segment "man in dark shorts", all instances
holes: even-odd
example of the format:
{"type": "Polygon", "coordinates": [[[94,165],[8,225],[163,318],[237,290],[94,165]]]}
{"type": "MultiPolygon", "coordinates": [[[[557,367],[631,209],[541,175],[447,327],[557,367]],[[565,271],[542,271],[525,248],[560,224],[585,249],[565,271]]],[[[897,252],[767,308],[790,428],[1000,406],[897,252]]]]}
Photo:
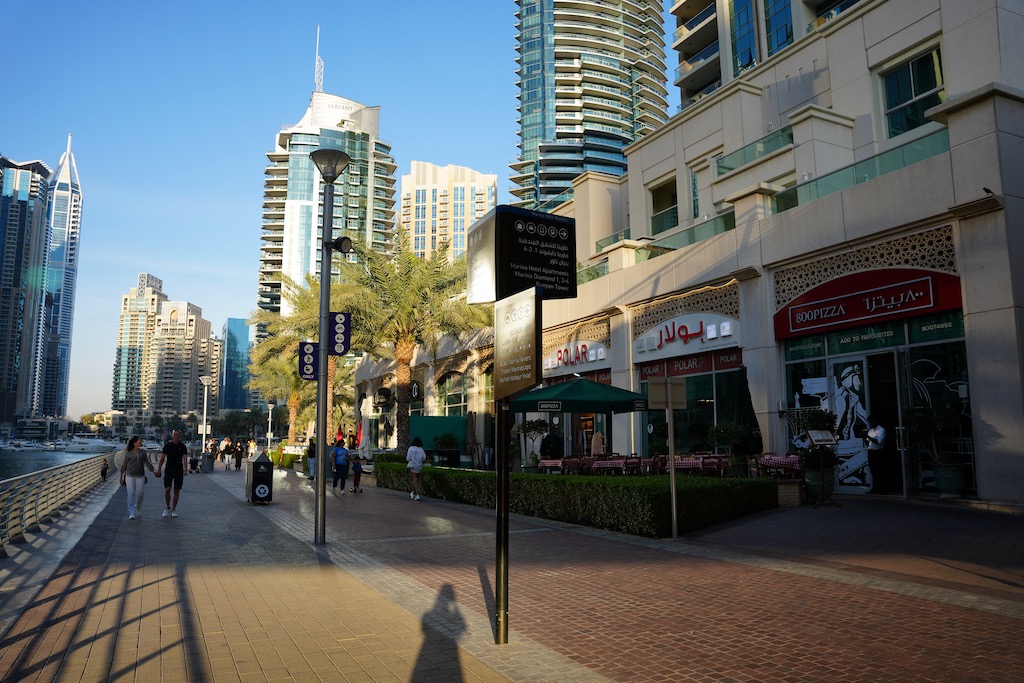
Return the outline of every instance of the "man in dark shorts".
{"type": "Polygon", "coordinates": [[[166,517],[177,517],[176,508],[183,483],[183,477],[188,474],[187,467],[188,450],[186,445],[180,441],[181,431],[176,429],[172,433],[172,440],[166,443],[162,451],[155,474],[158,478],[163,471],[166,507],[161,516],[166,517]],[[170,494],[173,485],[173,502],[170,494]]]}

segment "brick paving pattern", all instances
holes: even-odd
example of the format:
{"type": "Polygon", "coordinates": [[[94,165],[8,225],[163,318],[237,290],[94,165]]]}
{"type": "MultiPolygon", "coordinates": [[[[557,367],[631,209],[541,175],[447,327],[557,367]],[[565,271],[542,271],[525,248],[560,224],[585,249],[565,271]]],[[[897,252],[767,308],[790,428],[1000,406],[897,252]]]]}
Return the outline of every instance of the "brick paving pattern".
{"type": "MultiPolygon", "coordinates": [[[[0,680],[396,681],[1024,681],[1024,516],[886,499],[842,498],[843,508],[776,510],[674,540],[653,540],[516,516],[510,527],[509,645],[493,644],[495,512],[365,486],[363,494],[327,494],[327,545],[313,547],[313,492],[310,482],[297,472],[275,472],[274,504],[254,507],[244,502],[243,473],[221,471],[187,477],[178,519],[160,519],[162,491],[151,482],[142,520],[127,521],[123,492],[114,485],[95,496],[96,518],[51,574],[35,582],[40,592],[13,610],[17,618],[0,643],[0,680]]],[[[0,564],[0,580],[6,581],[4,563],[19,562],[18,550],[0,564]]]]}

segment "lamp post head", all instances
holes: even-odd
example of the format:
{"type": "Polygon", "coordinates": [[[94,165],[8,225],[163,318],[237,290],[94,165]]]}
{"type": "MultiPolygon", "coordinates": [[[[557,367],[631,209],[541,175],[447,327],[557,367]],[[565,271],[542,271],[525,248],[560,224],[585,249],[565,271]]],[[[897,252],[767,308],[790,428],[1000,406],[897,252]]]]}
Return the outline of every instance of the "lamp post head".
{"type": "Polygon", "coordinates": [[[272,411],[276,406],[275,402],[271,401],[267,401],[266,403],[268,410],[268,411],[272,411]]]}
{"type": "Polygon", "coordinates": [[[207,375],[203,375],[198,378],[201,383],[202,383],[204,387],[208,387],[212,381],[212,377],[207,375]]]}
{"type": "Polygon", "coordinates": [[[333,184],[350,162],[350,156],[341,150],[334,149],[322,148],[310,153],[310,157],[318,169],[325,182],[329,184],[333,184]]]}

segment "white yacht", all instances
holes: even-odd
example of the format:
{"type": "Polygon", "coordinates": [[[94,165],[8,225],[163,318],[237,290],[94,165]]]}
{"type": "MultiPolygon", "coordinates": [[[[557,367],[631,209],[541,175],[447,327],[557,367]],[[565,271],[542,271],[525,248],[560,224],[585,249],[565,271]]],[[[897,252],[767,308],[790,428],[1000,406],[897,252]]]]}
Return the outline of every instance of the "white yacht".
{"type": "Polygon", "coordinates": [[[72,435],[65,449],[65,452],[74,453],[104,453],[116,450],[122,447],[121,442],[109,440],[96,434],[86,433],[72,435]]]}

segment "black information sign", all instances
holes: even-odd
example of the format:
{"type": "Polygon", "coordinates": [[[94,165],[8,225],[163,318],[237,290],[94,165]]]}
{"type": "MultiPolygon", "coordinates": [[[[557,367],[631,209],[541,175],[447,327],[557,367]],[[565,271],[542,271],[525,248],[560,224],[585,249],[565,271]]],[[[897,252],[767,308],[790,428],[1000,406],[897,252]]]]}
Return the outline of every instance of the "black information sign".
{"type": "Polygon", "coordinates": [[[541,299],[538,287],[533,287],[495,303],[494,319],[495,329],[495,357],[493,375],[495,400],[499,400],[535,386],[541,381],[541,299]]]}
{"type": "Polygon", "coordinates": [[[503,299],[532,286],[542,287],[542,299],[563,299],[577,297],[575,219],[500,204],[469,229],[467,254],[469,267],[468,282],[469,303],[487,303],[503,299]]]}

